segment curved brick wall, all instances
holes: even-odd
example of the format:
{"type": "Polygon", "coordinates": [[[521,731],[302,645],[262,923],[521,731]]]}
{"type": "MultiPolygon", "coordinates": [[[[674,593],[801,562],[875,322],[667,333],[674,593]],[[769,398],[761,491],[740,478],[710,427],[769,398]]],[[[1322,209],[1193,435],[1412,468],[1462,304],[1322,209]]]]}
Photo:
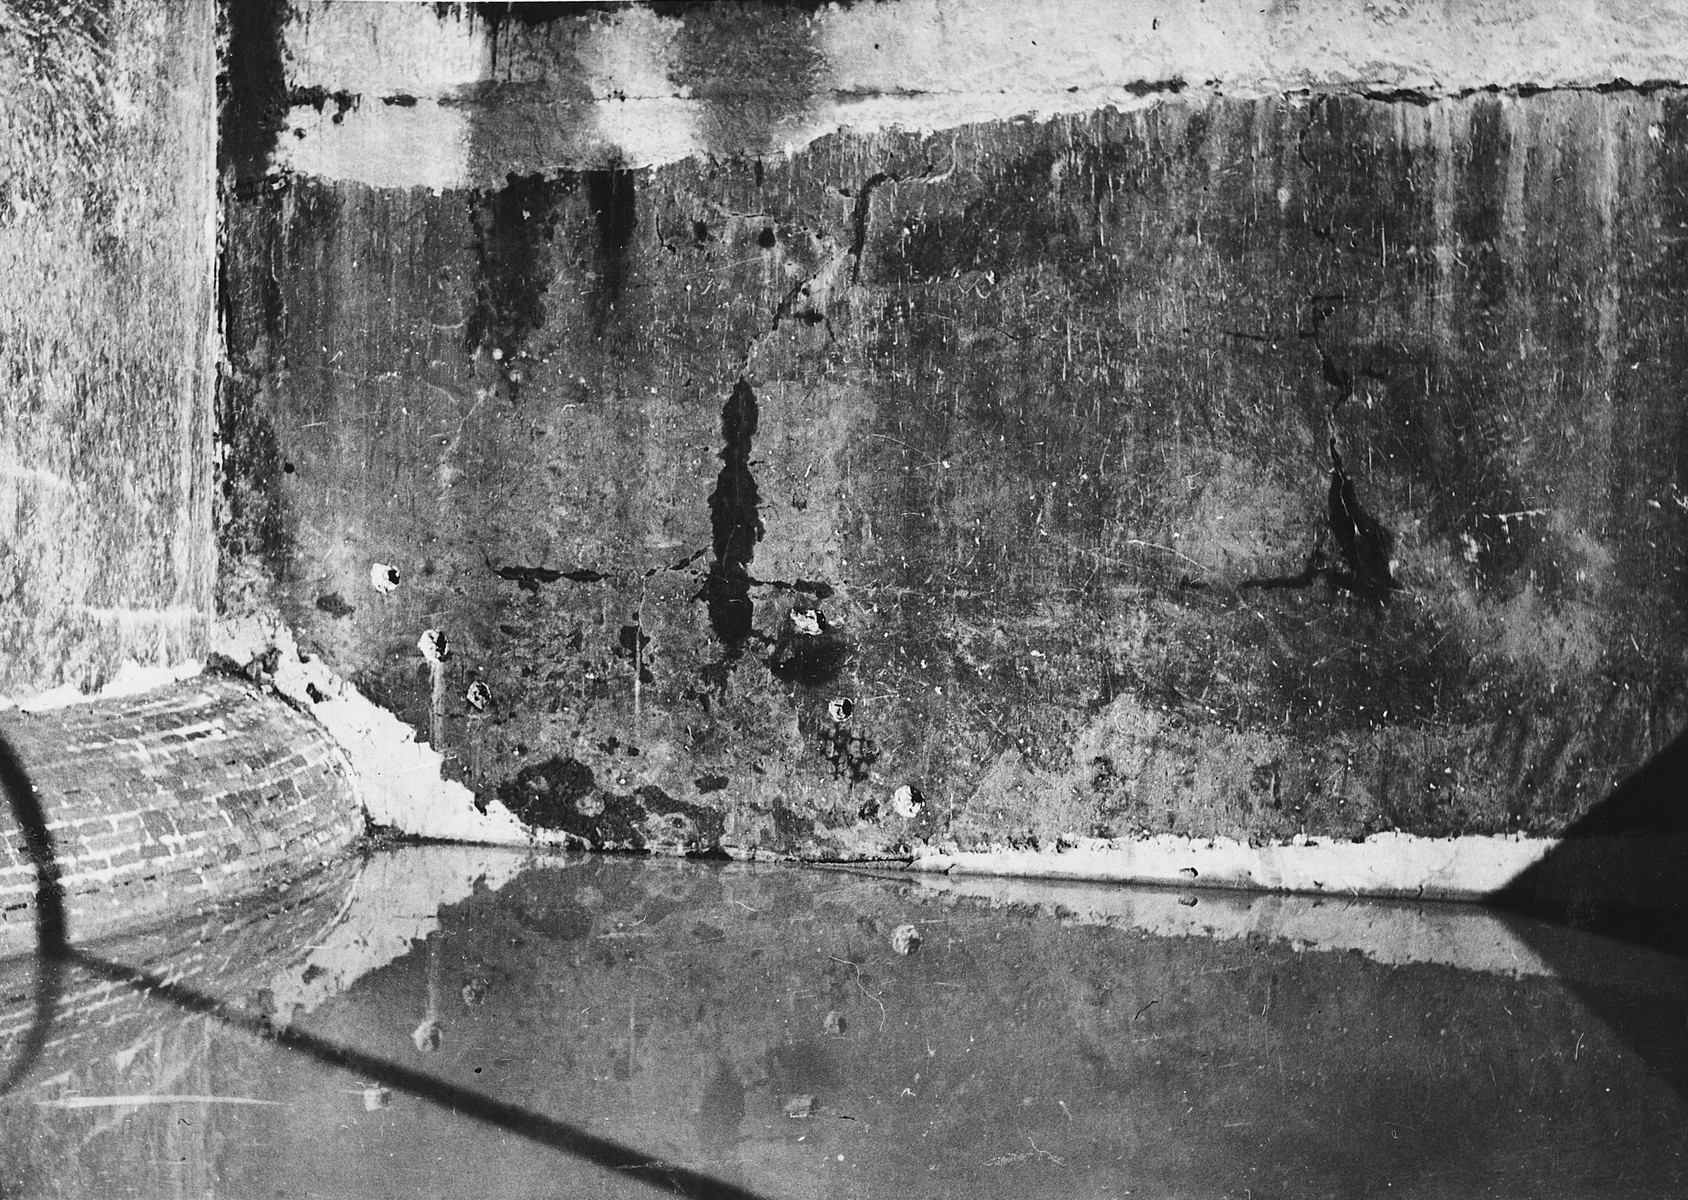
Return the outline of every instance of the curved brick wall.
{"type": "MultiPolygon", "coordinates": [[[[310,871],[348,847],[364,827],[361,808],[341,755],[319,726],[278,700],[235,679],[207,676],[151,693],[36,714],[14,714],[0,725],[40,795],[63,873],[70,936],[79,943],[162,916],[180,917],[211,901],[225,899],[310,871]]],[[[8,811],[0,860],[0,959],[33,949],[35,872],[24,851],[20,828],[8,811]]]]}

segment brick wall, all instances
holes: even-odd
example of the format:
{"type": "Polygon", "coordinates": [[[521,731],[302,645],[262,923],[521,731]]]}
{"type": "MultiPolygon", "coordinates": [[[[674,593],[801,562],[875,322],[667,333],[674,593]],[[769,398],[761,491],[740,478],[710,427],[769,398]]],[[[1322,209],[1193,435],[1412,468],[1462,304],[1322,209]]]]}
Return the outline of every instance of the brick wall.
{"type": "MultiPolygon", "coordinates": [[[[335,857],[362,831],[363,819],[351,779],[339,752],[319,726],[276,699],[234,679],[206,675],[157,692],[1,720],[0,725],[40,795],[62,871],[70,936],[77,943],[162,917],[180,918],[206,905],[304,874],[335,857]]],[[[32,950],[36,878],[14,816],[5,815],[0,853],[0,959],[32,950]]]]}
{"type": "MultiPolygon", "coordinates": [[[[307,954],[341,918],[363,867],[359,858],[348,856],[265,894],[222,905],[201,920],[183,919],[103,939],[90,950],[104,960],[170,979],[250,1014],[291,1018],[291,1012],[277,1012],[276,987],[295,976],[307,954]]],[[[183,1029],[200,1027],[205,1018],[187,1014],[119,982],[74,966],[66,974],[47,1041],[26,1080],[73,1093],[148,1091],[161,1076],[182,1067],[181,1056],[167,1052],[183,1029]],[[147,1048],[136,1061],[136,1046],[147,1048]]],[[[0,963],[0,1072],[8,1068],[35,1016],[36,959],[15,956],[0,963]]]]}

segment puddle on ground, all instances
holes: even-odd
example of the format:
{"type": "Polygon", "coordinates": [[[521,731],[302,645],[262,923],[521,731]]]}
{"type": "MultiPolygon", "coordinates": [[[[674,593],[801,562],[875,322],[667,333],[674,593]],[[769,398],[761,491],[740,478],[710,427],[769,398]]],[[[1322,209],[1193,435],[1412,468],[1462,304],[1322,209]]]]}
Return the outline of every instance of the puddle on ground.
{"type": "MultiPolygon", "coordinates": [[[[1389,904],[622,858],[547,857],[465,847],[410,847],[347,863],[263,899],[76,952],[41,1053],[0,1108],[0,1196],[615,1196],[912,1197],[1650,1197],[1688,1194],[1688,965],[1679,957],[1458,906],[1389,904]]],[[[0,963],[0,1070],[15,1063],[36,1024],[36,963],[0,963]]]]}

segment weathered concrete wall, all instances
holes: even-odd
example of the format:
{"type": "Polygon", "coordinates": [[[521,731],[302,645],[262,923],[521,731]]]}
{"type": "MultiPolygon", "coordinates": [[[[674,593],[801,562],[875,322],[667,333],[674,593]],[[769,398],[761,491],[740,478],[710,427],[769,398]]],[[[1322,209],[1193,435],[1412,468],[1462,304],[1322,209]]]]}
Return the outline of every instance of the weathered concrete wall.
{"type": "MultiPolygon", "coordinates": [[[[456,775],[529,821],[606,845],[852,856],[897,853],[916,843],[1029,845],[1151,831],[1255,838],[1560,831],[1682,728],[1688,713],[1688,424],[1681,398],[1688,97],[1674,86],[1375,98],[1338,90],[1340,72],[1277,62],[1312,95],[1165,94],[1131,111],[969,124],[938,133],[836,132],[785,156],[742,143],[639,171],[512,149],[529,78],[624,17],[495,29],[498,66],[466,120],[492,166],[407,189],[280,170],[230,208],[231,428],[262,512],[231,530],[266,571],[303,644],[444,748],[456,775]],[[444,629],[456,651],[438,671],[416,649],[424,629],[444,629]],[[375,562],[399,567],[396,592],[370,587],[375,562]],[[443,185],[500,177],[496,191],[443,185]]],[[[298,78],[328,88],[333,61],[314,6],[289,44],[298,78]]],[[[755,24],[716,30],[754,60],[774,36],[755,24]]],[[[682,23],[690,39],[727,18],[713,9],[682,23]]],[[[399,50],[376,65],[437,61],[399,50]]],[[[1519,67],[1521,83],[1571,78],[1519,67]]]]}
{"type": "Polygon", "coordinates": [[[202,656],[213,597],[215,545],[212,529],[215,200],[215,5],[196,0],[30,3],[7,0],[0,7],[0,145],[0,517],[0,695],[23,696],[68,683],[89,691],[111,677],[125,659],[167,666],[202,656]]]}
{"type": "MultiPolygon", "coordinates": [[[[209,676],[139,698],[104,701],[6,720],[3,732],[38,793],[60,869],[70,938],[80,942],[170,916],[181,918],[216,901],[231,899],[312,871],[343,852],[364,829],[363,814],[341,754],[320,728],[276,699],[240,681],[209,676]]],[[[37,872],[14,814],[6,815],[0,853],[0,958],[31,953],[35,947],[37,872]]]]}

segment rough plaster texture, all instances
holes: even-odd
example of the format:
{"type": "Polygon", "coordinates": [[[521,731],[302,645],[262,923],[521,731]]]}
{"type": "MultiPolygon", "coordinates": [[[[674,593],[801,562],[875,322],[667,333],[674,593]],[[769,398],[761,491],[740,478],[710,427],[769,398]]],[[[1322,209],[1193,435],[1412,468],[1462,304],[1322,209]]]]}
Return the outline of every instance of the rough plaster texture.
{"type": "Polygon", "coordinates": [[[165,668],[202,657],[212,603],[215,546],[212,526],[215,202],[215,6],[198,0],[121,0],[105,5],[0,4],[0,144],[0,375],[6,382],[0,393],[0,694],[21,698],[66,684],[86,692],[111,679],[126,659],[165,668]]]}
{"type": "Polygon", "coordinates": [[[1684,492],[1677,228],[1688,106],[1667,89],[1392,101],[1356,97],[1168,98],[1150,110],[970,127],[952,134],[836,134],[787,159],[691,159],[652,171],[569,171],[439,194],[296,176],[230,210],[230,323],[241,470],[271,506],[236,532],[307,650],[443,750],[453,776],[526,821],[597,846],[849,858],[1163,834],[1255,840],[1559,833],[1684,725],[1684,492]],[[436,668],[416,649],[424,629],[446,629],[455,652],[436,668]],[[395,590],[371,587],[375,562],[401,568],[395,590]]]}

